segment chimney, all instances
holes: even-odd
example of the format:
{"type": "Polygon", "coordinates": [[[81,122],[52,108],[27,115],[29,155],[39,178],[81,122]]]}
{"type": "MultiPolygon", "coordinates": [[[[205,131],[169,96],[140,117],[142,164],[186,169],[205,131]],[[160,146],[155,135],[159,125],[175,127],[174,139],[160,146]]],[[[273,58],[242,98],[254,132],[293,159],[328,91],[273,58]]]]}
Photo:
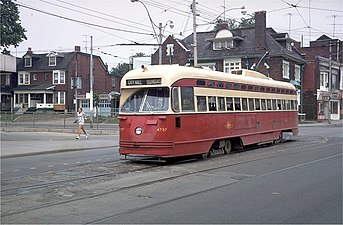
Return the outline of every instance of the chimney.
{"type": "Polygon", "coordinates": [[[267,45],[266,44],[266,11],[257,11],[259,12],[255,12],[255,48],[258,49],[266,49],[267,45]]]}
{"type": "Polygon", "coordinates": [[[80,52],[81,51],[81,47],[79,46],[75,46],[75,52],[80,52]]]}
{"type": "Polygon", "coordinates": [[[32,54],[32,48],[30,47],[28,47],[27,53],[30,54],[32,54]]]}

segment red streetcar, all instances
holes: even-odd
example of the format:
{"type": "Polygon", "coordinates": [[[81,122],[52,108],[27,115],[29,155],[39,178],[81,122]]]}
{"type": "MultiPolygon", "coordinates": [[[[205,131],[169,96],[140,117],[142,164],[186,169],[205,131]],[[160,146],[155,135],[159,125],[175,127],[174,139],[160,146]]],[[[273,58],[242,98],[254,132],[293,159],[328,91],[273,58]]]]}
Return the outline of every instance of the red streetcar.
{"type": "Polygon", "coordinates": [[[119,115],[120,139],[119,154],[126,156],[154,156],[165,159],[174,157],[195,155],[200,156],[210,155],[213,151],[220,150],[228,154],[233,147],[269,142],[275,142],[281,140],[283,132],[291,132],[296,136],[298,132],[298,118],[296,89],[292,84],[273,80],[258,72],[242,69],[233,71],[229,74],[208,69],[170,65],[144,67],[128,72],[123,78],[121,84],[120,111],[119,115]]]}

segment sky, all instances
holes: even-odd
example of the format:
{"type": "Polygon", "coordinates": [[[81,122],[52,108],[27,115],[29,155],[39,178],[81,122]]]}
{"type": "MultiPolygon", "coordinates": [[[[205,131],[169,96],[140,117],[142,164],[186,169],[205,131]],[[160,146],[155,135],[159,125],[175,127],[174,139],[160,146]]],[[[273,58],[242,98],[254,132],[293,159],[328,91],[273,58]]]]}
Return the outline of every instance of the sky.
{"type": "MultiPolygon", "coordinates": [[[[164,27],[163,32],[164,38],[171,34],[178,38],[182,39],[193,33],[193,20],[190,6],[193,0],[141,0],[144,5],[139,2],[131,2],[131,0],[16,0],[19,9],[21,24],[26,30],[27,40],[21,42],[17,48],[11,47],[11,54],[18,57],[22,57],[30,46],[34,53],[47,53],[51,51],[73,51],[75,46],[81,46],[81,51],[90,53],[90,40],[92,35],[93,43],[93,54],[101,56],[102,60],[109,65],[109,68],[116,67],[118,63],[129,63],[129,57],[140,52],[150,55],[156,51],[157,46],[150,45],[158,43],[154,33],[153,26],[158,35],[158,29],[150,22],[147,9],[155,26],[161,23],[164,27]],[[149,44],[149,45],[120,45],[134,43],[149,44]],[[173,21],[174,27],[170,28],[170,21],[173,21]]],[[[272,27],[275,31],[289,33],[291,38],[297,41],[303,41],[303,46],[309,46],[309,41],[313,41],[324,34],[332,38],[343,40],[343,0],[197,0],[197,31],[210,31],[213,27],[213,22],[219,15],[222,19],[233,18],[238,19],[244,17],[240,9],[243,5],[247,13],[245,17],[254,12],[263,10],[267,12],[267,27],[272,27]]]]}

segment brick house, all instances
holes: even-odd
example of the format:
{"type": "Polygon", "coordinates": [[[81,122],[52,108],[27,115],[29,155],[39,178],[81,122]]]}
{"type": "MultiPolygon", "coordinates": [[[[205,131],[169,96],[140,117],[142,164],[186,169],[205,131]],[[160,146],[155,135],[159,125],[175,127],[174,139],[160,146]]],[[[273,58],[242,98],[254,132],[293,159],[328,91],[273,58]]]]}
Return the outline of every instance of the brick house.
{"type": "Polygon", "coordinates": [[[315,41],[310,42],[310,46],[301,48],[304,57],[307,61],[307,65],[304,67],[303,88],[303,112],[306,113],[306,118],[310,120],[338,120],[342,118],[343,109],[342,96],[343,84],[342,47],[342,42],[338,39],[332,39],[325,35],[323,35],[315,41]]]}
{"type": "Polygon", "coordinates": [[[10,55],[6,55],[1,53],[0,56],[0,82],[1,84],[0,95],[1,111],[9,111],[11,108],[11,102],[13,99],[11,101],[12,95],[12,89],[16,87],[17,86],[17,82],[16,57],[10,55]]]}
{"type": "MultiPolygon", "coordinates": [[[[207,66],[218,71],[229,72],[233,69],[254,69],[274,79],[293,83],[298,89],[299,97],[300,95],[302,68],[306,62],[298,50],[301,44],[291,39],[287,33],[278,33],[271,28],[266,28],[266,11],[255,12],[255,27],[229,30],[226,23],[218,24],[214,30],[206,32],[197,32],[198,54],[198,65],[207,66]]],[[[170,63],[184,65],[189,64],[193,64],[193,33],[182,40],[178,40],[170,36],[162,43],[163,53],[162,61],[165,65],[170,63]]],[[[152,56],[152,64],[158,64],[158,49],[152,56]]]]}
{"type": "MultiPolygon", "coordinates": [[[[82,106],[86,112],[89,108],[89,99],[86,98],[86,93],[90,93],[90,54],[81,52],[79,46],[75,46],[75,51],[69,52],[58,52],[52,51],[48,53],[40,54],[35,54],[29,47],[27,52],[19,61],[17,65],[18,77],[18,86],[13,89],[14,95],[14,103],[15,107],[22,108],[24,111],[28,109],[52,109],[56,111],[66,110],[73,111],[77,108],[74,103],[77,102],[77,106],[82,106]]],[[[110,104],[108,101],[108,95],[112,90],[112,77],[108,74],[108,69],[99,56],[93,56],[94,74],[94,80],[93,91],[100,97],[99,106],[102,108],[110,108],[110,104]]]]}

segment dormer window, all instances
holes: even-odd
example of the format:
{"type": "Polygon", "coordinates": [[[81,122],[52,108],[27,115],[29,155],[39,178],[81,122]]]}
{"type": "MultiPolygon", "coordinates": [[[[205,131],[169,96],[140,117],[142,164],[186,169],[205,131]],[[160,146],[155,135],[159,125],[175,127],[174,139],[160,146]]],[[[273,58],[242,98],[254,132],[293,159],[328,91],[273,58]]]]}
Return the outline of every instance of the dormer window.
{"type": "Polygon", "coordinates": [[[48,53],[46,57],[48,57],[48,66],[56,66],[57,64],[57,57],[63,57],[65,56],[61,53],[55,52],[56,51],[52,51],[48,53]]]}
{"type": "Polygon", "coordinates": [[[49,66],[56,66],[56,56],[49,56],[49,66]]]}
{"type": "Polygon", "coordinates": [[[232,32],[226,29],[225,29],[218,31],[215,37],[216,38],[209,39],[209,41],[212,41],[213,45],[213,50],[225,50],[230,49],[234,47],[234,40],[243,40],[242,38],[237,36],[235,38],[232,33],[232,32]]]}
{"type": "Polygon", "coordinates": [[[24,60],[24,67],[32,67],[32,58],[30,57],[25,57],[24,60]]]}
{"type": "Polygon", "coordinates": [[[229,49],[233,47],[233,43],[232,39],[230,40],[219,40],[213,41],[213,50],[220,50],[229,49]]]}

